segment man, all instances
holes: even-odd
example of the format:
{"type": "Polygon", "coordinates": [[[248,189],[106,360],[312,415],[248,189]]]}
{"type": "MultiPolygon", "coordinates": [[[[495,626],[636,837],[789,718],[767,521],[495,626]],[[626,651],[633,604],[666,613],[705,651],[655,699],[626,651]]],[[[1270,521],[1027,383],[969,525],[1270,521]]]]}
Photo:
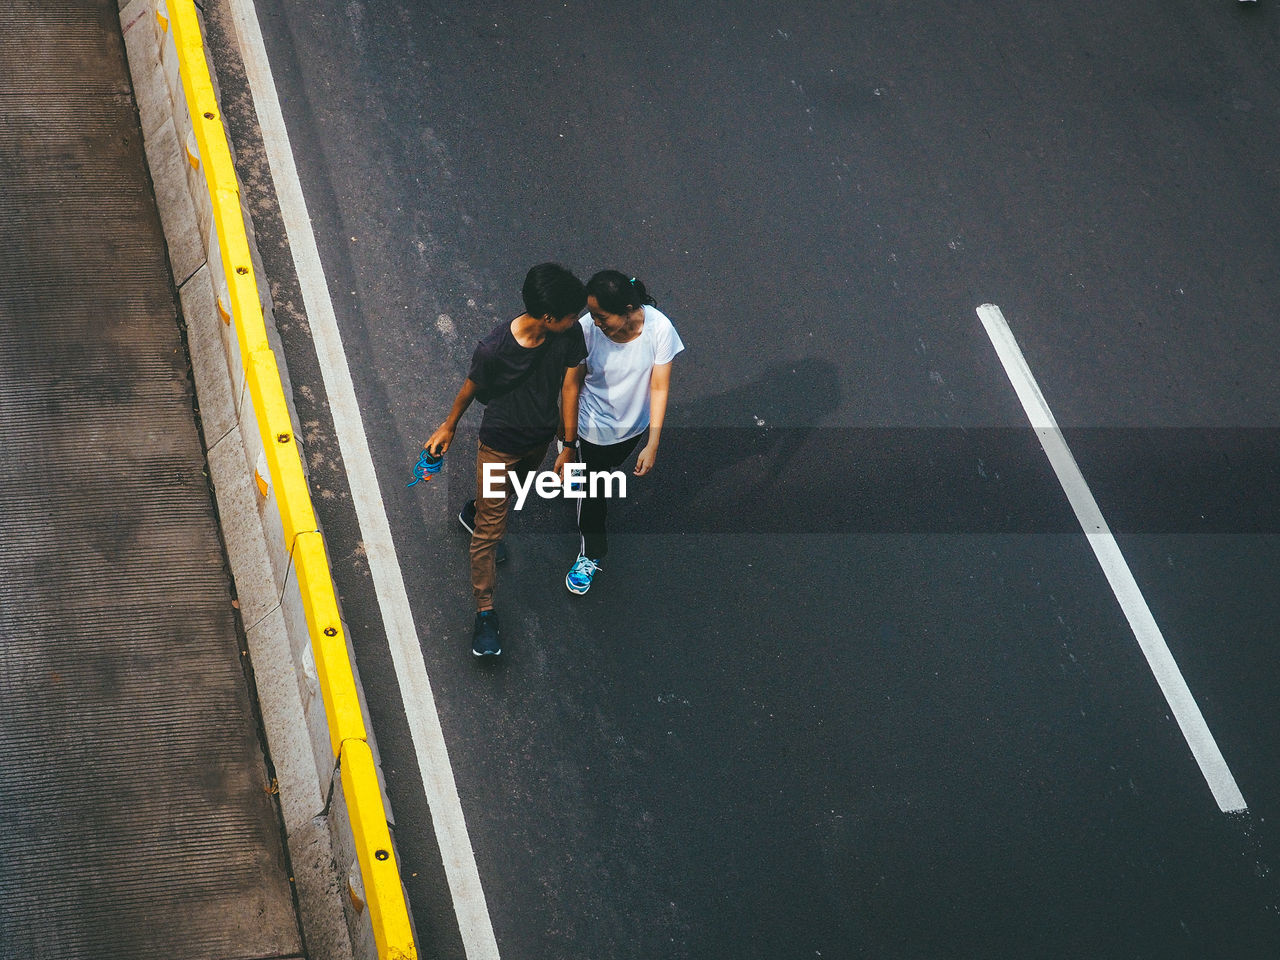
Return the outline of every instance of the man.
{"type": "Polygon", "coordinates": [[[473,654],[482,658],[501,654],[500,629],[494,606],[497,555],[506,525],[511,495],[508,471],[524,479],[539,467],[563,417],[565,445],[553,468],[558,474],[577,453],[577,421],[579,386],[574,370],[586,357],[585,339],[577,321],[587,301],[583,283],[560,264],[546,263],[531,268],[521,289],[526,313],[493,329],[476,347],[467,378],[458,393],[447,418],[423,446],[429,452],[440,456],[448,449],[459,421],[474,398],[486,406],[480,429],[476,468],[477,498],[464,506],[458,520],[471,532],[471,573],[477,612],[473,636],[473,654]],[[492,484],[500,495],[486,498],[486,463],[501,480],[492,484]]]}

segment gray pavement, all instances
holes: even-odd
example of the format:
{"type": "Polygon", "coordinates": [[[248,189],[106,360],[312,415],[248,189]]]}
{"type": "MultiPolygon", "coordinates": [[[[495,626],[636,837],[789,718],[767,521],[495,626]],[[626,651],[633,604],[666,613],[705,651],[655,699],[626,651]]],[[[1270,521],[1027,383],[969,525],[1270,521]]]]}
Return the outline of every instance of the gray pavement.
{"type": "MultiPolygon", "coordinates": [[[[1069,4],[671,2],[620,6],[584,0],[546,6],[257,0],[261,20],[503,956],[648,958],[1273,957],[1280,949],[1276,672],[1272,640],[1280,612],[1275,503],[1280,246],[1277,242],[1280,18],[1268,3],[1069,4]],[[670,435],[651,481],[623,511],[606,573],[583,599],[559,586],[575,550],[567,510],[538,504],[515,526],[498,599],[509,630],[503,664],[487,670],[471,662],[465,542],[452,516],[471,489],[472,414],[440,483],[405,491],[406,465],[446,411],[478,336],[519,311],[518,283],[528,265],[552,257],[588,272],[616,266],[644,277],[690,348],[676,363],[670,435]],[[1215,804],[973,312],[988,300],[1003,307],[1250,806],[1226,817],[1215,804]]],[[[399,694],[247,98],[236,82],[234,34],[218,1],[210,14],[243,177],[258,188],[254,212],[318,486],[321,512],[376,729],[418,926],[441,956],[461,956],[399,694]]]]}
{"type": "Polygon", "coordinates": [[[209,488],[177,304],[147,169],[115,0],[15,0],[0,7],[0,469],[0,818],[0,956],[6,959],[279,960],[304,956],[277,809],[271,793],[226,562],[209,488]]]}

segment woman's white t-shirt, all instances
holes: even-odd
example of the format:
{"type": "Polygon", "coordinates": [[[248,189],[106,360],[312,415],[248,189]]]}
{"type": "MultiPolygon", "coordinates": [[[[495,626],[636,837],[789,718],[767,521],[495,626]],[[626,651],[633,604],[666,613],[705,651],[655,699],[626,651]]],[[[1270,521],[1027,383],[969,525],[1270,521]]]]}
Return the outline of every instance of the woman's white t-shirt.
{"type": "Polygon", "coordinates": [[[643,328],[636,338],[624,344],[614,342],[595,326],[589,313],[580,318],[588,351],[585,361],[587,371],[579,403],[578,433],[590,443],[604,445],[619,443],[643,432],[650,423],[650,383],[653,366],[670,362],[685,347],[671,321],[655,307],[645,305],[643,328]]]}

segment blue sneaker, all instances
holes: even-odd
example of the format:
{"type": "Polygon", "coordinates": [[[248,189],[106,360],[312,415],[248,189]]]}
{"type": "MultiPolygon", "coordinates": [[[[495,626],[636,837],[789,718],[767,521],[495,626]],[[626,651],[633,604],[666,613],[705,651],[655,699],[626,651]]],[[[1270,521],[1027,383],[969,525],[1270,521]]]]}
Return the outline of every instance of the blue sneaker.
{"type": "Polygon", "coordinates": [[[598,562],[580,554],[565,579],[568,590],[575,594],[581,595],[588,592],[594,577],[601,568],[598,562]]]}
{"type": "Polygon", "coordinates": [[[501,654],[500,631],[497,614],[492,609],[476,613],[473,635],[473,643],[472,652],[477,657],[495,657],[501,654]]]}

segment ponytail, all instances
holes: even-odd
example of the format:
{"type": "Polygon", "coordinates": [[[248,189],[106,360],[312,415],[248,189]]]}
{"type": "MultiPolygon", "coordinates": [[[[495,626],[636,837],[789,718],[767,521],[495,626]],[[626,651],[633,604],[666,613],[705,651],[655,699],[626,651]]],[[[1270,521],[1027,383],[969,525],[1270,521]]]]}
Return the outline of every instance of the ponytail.
{"type": "Polygon", "coordinates": [[[612,314],[623,314],[645,305],[656,306],[656,300],[649,295],[643,283],[636,278],[615,270],[606,270],[597,273],[587,282],[586,291],[588,296],[594,296],[601,309],[612,314]]]}

